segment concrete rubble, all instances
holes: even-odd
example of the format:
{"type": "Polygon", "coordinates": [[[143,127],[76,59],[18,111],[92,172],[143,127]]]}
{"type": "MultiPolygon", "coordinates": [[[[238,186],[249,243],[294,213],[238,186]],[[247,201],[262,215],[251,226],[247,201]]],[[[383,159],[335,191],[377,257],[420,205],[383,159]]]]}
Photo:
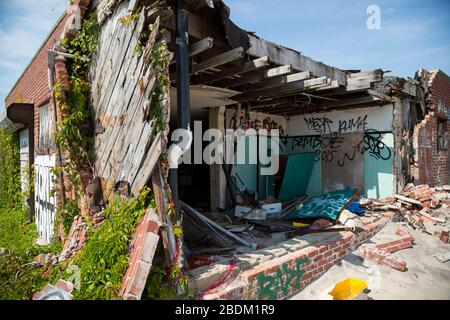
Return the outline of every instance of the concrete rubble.
{"type": "Polygon", "coordinates": [[[438,237],[443,243],[449,243],[449,233],[450,223],[449,219],[450,211],[450,186],[446,186],[430,188],[428,185],[421,185],[415,186],[409,183],[404,189],[401,195],[397,195],[383,199],[377,200],[368,200],[365,204],[366,207],[376,211],[393,210],[399,213],[404,220],[414,229],[417,229],[429,234],[438,237]]]}

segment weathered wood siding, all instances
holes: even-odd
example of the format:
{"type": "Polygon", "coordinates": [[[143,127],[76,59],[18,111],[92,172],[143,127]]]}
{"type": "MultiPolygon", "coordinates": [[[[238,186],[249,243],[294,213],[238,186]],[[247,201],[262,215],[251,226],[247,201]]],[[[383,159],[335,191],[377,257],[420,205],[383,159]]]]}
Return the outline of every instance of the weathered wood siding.
{"type": "MultiPolygon", "coordinates": [[[[101,178],[105,197],[109,198],[114,185],[120,181],[128,182],[134,195],[148,182],[154,166],[162,151],[164,134],[156,134],[154,129],[155,121],[147,119],[148,109],[150,105],[152,94],[156,86],[157,72],[154,66],[148,63],[148,56],[156,43],[159,32],[159,19],[151,21],[154,25],[142,55],[136,55],[135,50],[142,32],[148,29],[150,15],[155,16],[156,9],[147,8],[141,11],[139,18],[134,20],[128,25],[123,24],[119,19],[130,15],[136,7],[137,0],[123,1],[115,10],[113,14],[103,23],[100,37],[98,52],[91,71],[92,85],[92,102],[96,131],[94,153],[96,157],[95,162],[96,174],[101,178]]],[[[169,102],[167,96],[161,105],[163,117],[168,118],[169,102]]]]}

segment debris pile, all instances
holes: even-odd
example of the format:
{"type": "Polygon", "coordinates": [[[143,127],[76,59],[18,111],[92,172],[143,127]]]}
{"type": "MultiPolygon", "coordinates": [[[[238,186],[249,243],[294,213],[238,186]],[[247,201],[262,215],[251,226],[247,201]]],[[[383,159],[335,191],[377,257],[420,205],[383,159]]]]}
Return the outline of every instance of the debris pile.
{"type": "Polygon", "coordinates": [[[401,239],[395,240],[389,242],[378,244],[374,247],[362,246],[360,250],[361,255],[367,258],[375,261],[380,264],[384,264],[393,268],[400,271],[406,271],[407,264],[403,261],[397,257],[392,254],[393,253],[403,249],[412,248],[414,239],[409,233],[405,231],[398,227],[396,234],[402,237],[401,239]]]}
{"type": "Polygon", "coordinates": [[[402,194],[378,200],[367,200],[364,204],[366,208],[376,211],[387,211],[389,210],[398,212],[409,225],[414,229],[418,229],[424,232],[437,237],[445,243],[449,243],[449,229],[450,225],[449,221],[450,209],[450,186],[446,186],[431,188],[427,185],[421,185],[415,186],[412,184],[407,184],[402,193],[402,194]]]}
{"type": "Polygon", "coordinates": [[[81,249],[84,245],[86,241],[88,228],[86,224],[81,216],[75,217],[69,233],[64,245],[63,249],[59,255],[45,254],[41,254],[35,257],[33,264],[38,267],[39,266],[43,266],[50,263],[55,264],[63,261],[69,258],[81,249]]]}

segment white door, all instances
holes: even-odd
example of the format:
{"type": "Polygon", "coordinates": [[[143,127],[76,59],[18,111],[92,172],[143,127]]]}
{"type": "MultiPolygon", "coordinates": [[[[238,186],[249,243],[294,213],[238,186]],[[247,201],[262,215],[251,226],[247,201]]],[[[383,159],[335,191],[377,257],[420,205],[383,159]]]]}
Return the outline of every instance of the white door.
{"type": "Polygon", "coordinates": [[[35,218],[40,240],[44,243],[48,244],[52,241],[54,233],[54,223],[56,211],[56,201],[55,196],[51,196],[50,193],[53,187],[54,176],[51,172],[51,170],[55,165],[55,155],[47,156],[49,155],[37,155],[35,161],[35,218]]]}

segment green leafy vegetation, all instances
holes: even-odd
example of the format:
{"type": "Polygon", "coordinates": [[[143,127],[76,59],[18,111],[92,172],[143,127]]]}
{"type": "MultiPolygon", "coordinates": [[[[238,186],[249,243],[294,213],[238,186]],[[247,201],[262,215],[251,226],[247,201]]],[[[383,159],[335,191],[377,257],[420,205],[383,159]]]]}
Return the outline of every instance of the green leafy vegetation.
{"type": "Polygon", "coordinates": [[[157,266],[154,266],[151,271],[148,277],[145,290],[145,294],[143,299],[150,300],[166,300],[173,299],[177,294],[176,287],[167,281],[167,271],[157,266]]]}
{"type": "Polygon", "coordinates": [[[0,208],[14,208],[21,207],[22,199],[20,184],[20,173],[19,150],[19,141],[18,134],[11,134],[0,128],[0,204],[0,208]]]}
{"type": "MultiPolygon", "coordinates": [[[[0,129],[0,170],[0,294],[0,299],[29,299],[34,291],[42,287],[47,280],[42,274],[43,270],[34,268],[30,263],[36,255],[43,253],[58,252],[61,248],[61,244],[57,242],[50,246],[36,246],[35,242],[38,236],[35,224],[28,221],[28,209],[25,205],[24,198],[21,193],[20,182],[19,149],[19,142],[16,134],[10,134],[0,129]]],[[[33,182],[29,181],[26,189],[30,192],[33,182]]]]}
{"type": "Polygon", "coordinates": [[[152,50],[149,57],[149,62],[156,68],[157,76],[156,86],[152,94],[148,117],[150,119],[156,119],[156,123],[154,127],[154,132],[158,132],[164,128],[164,124],[162,110],[164,110],[162,104],[167,93],[167,91],[170,86],[170,82],[168,73],[168,69],[170,62],[170,54],[167,48],[167,45],[165,41],[161,41],[156,44],[152,50]]]}
{"type": "Polygon", "coordinates": [[[90,14],[87,19],[83,20],[82,27],[79,33],[69,42],[66,38],[63,42],[69,54],[73,54],[74,58],[67,61],[69,84],[57,83],[52,87],[62,115],[58,121],[55,136],[55,140],[66,161],[58,170],[69,179],[71,190],[65,190],[76,195],[75,199],[66,198],[63,210],[58,210],[56,227],[62,223],[67,234],[74,217],[80,214],[78,202],[85,192],[81,175],[83,167],[91,167],[91,156],[89,151],[93,140],[89,127],[90,114],[88,106],[88,100],[90,92],[89,75],[89,70],[92,59],[97,50],[100,30],[95,14],[90,14]]]}
{"type": "Polygon", "coordinates": [[[133,13],[123,17],[119,19],[119,21],[122,25],[127,26],[133,22],[134,20],[138,19],[140,14],[140,10],[137,11],[133,13]]]}
{"type": "Polygon", "coordinates": [[[0,300],[24,300],[29,299],[35,291],[45,285],[46,280],[42,275],[41,270],[37,269],[30,265],[26,255],[17,254],[14,250],[5,250],[0,253],[0,300]]]}
{"type": "Polygon", "coordinates": [[[118,298],[122,279],[128,266],[128,257],[130,250],[130,245],[137,225],[140,221],[149,205],[152,197],[148,188],[145,188],[135,200],[127,200],[120,196],[116,196],[105,210],[105,221],[89,236],[89,240],[77,256],[72,263],[78,266],[81,271],[81,289],[74,292],[74,297],[81,299],[111,299],[118,298]]]}

